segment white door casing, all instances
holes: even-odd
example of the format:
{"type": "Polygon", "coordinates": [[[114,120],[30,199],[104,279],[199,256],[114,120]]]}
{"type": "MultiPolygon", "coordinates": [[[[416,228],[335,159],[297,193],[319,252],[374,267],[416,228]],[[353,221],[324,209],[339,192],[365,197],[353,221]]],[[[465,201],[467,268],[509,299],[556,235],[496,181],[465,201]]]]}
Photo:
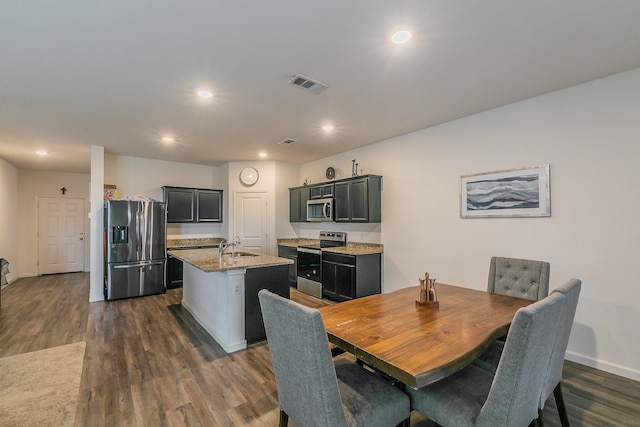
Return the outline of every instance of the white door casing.
{"type": "Polygon", "coordinates": [[[85,244],[84,219],[84,199],[68,198],[52,198],[40,197],[38,203],[38,275],[83,271],[84,267],[85,244]]]}
{"type": "MultiPolygon", "coordinates": [[[[234,206],[234,235],[239,237],[242,248],[248,251],[265,254],[269,254],[268,217],[268,196],[267,192],[236,192],[234,197],[235,201],[234,206]]],[[[231,240],[234,236],[229,236],[231,240]]]]}

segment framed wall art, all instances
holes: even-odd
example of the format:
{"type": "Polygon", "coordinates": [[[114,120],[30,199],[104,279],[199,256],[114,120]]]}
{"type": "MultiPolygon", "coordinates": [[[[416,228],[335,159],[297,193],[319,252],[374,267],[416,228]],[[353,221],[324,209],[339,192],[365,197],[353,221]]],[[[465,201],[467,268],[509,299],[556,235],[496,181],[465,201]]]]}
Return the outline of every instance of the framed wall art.
{"type": "Polygon", "coordinates": [[[506,217],[550,217],[549,163],[537,166],[460,176],[460,198],[461,218],[506,217]]]}

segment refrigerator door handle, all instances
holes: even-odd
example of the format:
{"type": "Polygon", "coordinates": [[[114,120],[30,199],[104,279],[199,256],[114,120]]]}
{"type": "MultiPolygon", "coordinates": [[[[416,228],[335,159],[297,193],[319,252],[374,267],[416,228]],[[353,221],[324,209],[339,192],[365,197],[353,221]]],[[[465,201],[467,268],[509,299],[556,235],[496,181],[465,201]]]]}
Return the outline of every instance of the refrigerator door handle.
{"type": "Polygon", "coordinates": [[[149,266],[156,265],[160,265],[165,261],[154,261],[156,262],[138,263],[134,264],[130,264],[116,265],[112,267],[115,269],[121,269],[136,268],[149,266]]]}
{"type": "Polygon", "coordinates": [[[142,235],[143,229],[142,231],[143,222],[142,211],[138,210],[137,212],[136,210],[136,223],[137,245],[137,249],[136,247],[137,255],[137,259],[141,259],[142,245],[142,235]]]}
{"type": "Polygon", "coordinates": [[[162,265],[164,261],[163,259],[163,261],[159,261],[147,263],[142,266],[161,265],[162,265]]]}
{"type": "Polygon", "coordinates": [[[125,265],[121,265],[113,266],[114,269],[123,269],[138,268],[142,266],[141,264],[129,264],[125,265]]]}

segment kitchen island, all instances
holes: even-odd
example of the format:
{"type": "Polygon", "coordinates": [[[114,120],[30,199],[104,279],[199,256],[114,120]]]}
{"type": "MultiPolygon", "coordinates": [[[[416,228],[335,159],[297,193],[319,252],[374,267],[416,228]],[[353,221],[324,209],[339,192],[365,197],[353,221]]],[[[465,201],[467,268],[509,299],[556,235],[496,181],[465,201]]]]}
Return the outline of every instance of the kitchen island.
{"type": "Polygon", "coordinates": [[[234,258],[230,252],[219,258],[218,248],[204,248],[199,249],[171,250],[167,254],[183,261],[183,295],[182,304],[202,327],[229,353],[244,349],[248,344],[265,339],[264,328],[257,295],[259,289],[267,289],[289,299],[288,266],[293,260],[266,255],[251,254],[234,258]]]}

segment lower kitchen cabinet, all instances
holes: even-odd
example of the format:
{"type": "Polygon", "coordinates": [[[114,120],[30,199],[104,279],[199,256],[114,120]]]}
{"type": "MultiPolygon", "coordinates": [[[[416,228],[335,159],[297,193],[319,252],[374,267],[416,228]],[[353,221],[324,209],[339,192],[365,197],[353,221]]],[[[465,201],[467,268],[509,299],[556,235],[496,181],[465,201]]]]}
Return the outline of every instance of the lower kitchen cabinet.
{"type": "Polygon", "coordinates": [[[180,260],[169,255],[167,257],[166,270],[167,268],[166,277],[166,288],[168,289],[179,288],[183,286],[183,261],[180,260]]]}
{"type": "Polygon", "coordinates": [[[297,258],[298,260],[297,252],[297,248],[288,246],[278,245],[278,256],[284,258],[290,259],[294,261],[294,264],[290,264],[289,266],[288,282],[290,287],[297,288],[297,258]]]}
{"type": "Polygon", "coordinates": [[[322,274],[323,296],[336,301],[344,301],[380,293],[381,291],[381,254],[352,255],[323,252],[322,257],[322,274]]]}
{"type": "Polygon", "coordinates": [[[246,270],[244,281],[245,281],[245,338],[248,344],[264,340],[266,339],[263,319],[258,297],[258,293],[262,288],[286,298],[290,298],[290,289],[287,281],[288,265],[280,265],[276,266],[259,268],[250,268],[246,270]]]}

